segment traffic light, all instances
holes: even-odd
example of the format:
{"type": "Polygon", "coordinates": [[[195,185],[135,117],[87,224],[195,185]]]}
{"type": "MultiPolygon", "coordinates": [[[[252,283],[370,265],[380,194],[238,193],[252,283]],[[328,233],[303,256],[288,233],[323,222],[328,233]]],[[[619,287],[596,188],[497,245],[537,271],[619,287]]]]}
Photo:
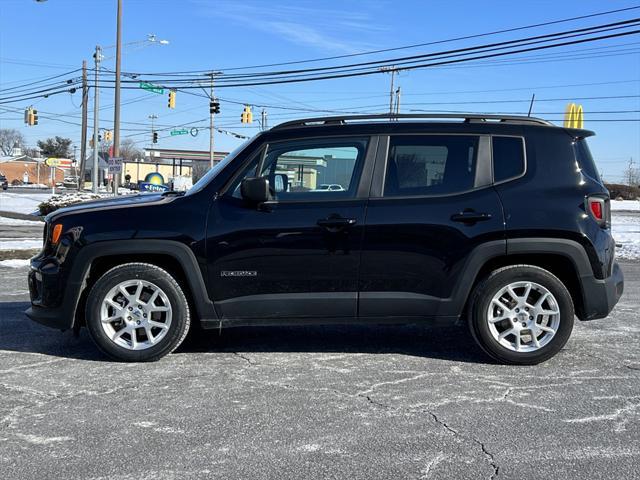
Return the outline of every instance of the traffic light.
{"type": "Polygon", "coordinates": [[[173,109],[175,109],[176,99],[176,91],[172,90],[170,90],[168,96],[168,108],[173,109]]]}
{"type": "Polygon", "coordinates": [[[108,130],[107,129],[104,133],[104,139],[106,142],[110,142],[112,140],[113,136],[113,135],[112,131],[108,130]]]}
{"type": "Polygon", "coordinates": [[[210,114],[219,114],[220,112],[220,104],[218,100],[216,99],[211,101],[210,102],[210,114]]]}
{"type": "MultiPolygon", "coordinates": [[[[93,135],[89,140],[89,144],[90,148],[94,148],[94,140],[93,135]]],[[[98,135],[98,142],[101,142],[102,140],[102,136],[100,135],[98,135]]],[[[106,137],[106,132],[105,134],[105,139],[106,137]]]]}
{"type": "Polygon", "coordinates": [[[34,110],[33,107],[28,107],[25,111],[24,118],[24,122],[29,126],[33,126],[38,124],[38,114],[37,110],[34,110]]]}
{"type": "Polygon", "coordinates": [[[252,115],[251,108],[249,105],[245,105],[244,109],[241,115],[241,123],[252,123],[252,115]]]}
{"type": "Polygon", "coordinates": [[[158,133],[154,131],[152,135],[152,142],[155,143],[153,144],[158,143],[158,133]]]}

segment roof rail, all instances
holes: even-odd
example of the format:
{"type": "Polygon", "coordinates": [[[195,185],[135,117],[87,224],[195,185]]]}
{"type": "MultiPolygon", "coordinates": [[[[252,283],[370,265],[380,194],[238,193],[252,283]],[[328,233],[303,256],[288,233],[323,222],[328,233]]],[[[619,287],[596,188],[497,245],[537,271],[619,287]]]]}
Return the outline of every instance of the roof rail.
{"type": "Polygon", "coordinates": [[[453,114],[447,113],[439,114],[436,113],[432,114],[366,114],[319,117],[302,119],[285,122],[275,126],[271,130],[276,130],[288,128],[311,126],[336,124],[341,125],[351,121],[368,120],[382,120],[386,119],[390,120],[409,119],[460,119],[467,123],[479,123],[489,121],[494,121],[502,123],[517,124],[532,124],[550,126],[554,126],[553,124],[545,120],[533,117],[509,115],[481,114],[453,114]]]}

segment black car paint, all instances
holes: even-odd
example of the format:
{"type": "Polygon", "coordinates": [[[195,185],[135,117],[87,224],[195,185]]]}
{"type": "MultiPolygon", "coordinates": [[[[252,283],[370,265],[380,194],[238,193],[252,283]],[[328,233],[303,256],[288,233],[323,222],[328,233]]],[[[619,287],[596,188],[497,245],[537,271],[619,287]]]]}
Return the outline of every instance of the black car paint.
{"type": "Polygon", "coordinates": [[[613,260],[613,242],[609,230],[600,228],[585,212],[584,201],[587,194],[607,194],[603,186],[582,174],[569,156],[573,137],[583,133],[555,127],[502,124],[389,122],[369,124],[331,125],[278,129],[260,134],[205,185],[184,196],[140,195],[95,202],[56,211],[47,217],[47,225],[62,223],[64,232],[60,244],[53,248],[48,241],[42,252],[32,259],[29,280],[33,306],[26,313],[35,320],[64,330],[74,325],[78,303],[94,261],[105,256],[167,255],[177,260],[183,269],[200,320],[205,327],[293,322],[368,321],[415,321],[420,317],[458,318],[481,268],[490,260],[529,251],[558,253],[570,260],[580,277],[585,319],[605,317],[622,292],[622,277],[613,260]],[[466,193],[437,197],[381,198],[381,167],[389,134],[431,134],[512,135],[525,137],[528,163],[524,177],[500,184],[485,181],[466,193]],[[309,203],[279,203],[256,208],[225,196],[225,188],[245,163],[266,144],[281,140],[329,136],[371,136],[370,149],[355,199],[309,203]],[[355,225],[333,232],[317,224],[318,220],[337,216],[355,219],[355,225]],[[488,215],[488,221],[466,222],[452,221],[453,216],[471,210],[488,215]],[[224,276],[227,271],[256,272],[247,276],[224,276]]]}

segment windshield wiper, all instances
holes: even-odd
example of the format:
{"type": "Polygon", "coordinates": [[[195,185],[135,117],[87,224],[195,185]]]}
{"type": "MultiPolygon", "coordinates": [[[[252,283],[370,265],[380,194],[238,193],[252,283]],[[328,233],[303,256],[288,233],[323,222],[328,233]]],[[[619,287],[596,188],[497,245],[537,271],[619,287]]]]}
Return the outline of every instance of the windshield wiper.
{"type": "Polygon", "coordinates": [[[162,193],[162,196],[181,196],[185,194],[187,192],[183,191],[177,191],[171,190],[162,193]]]}

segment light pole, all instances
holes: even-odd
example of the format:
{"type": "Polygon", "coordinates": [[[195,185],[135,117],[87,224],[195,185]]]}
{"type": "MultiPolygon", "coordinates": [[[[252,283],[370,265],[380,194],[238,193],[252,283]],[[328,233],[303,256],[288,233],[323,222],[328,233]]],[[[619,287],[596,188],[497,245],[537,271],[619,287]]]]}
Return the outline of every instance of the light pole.
{"type": "MultiPolygon", "coordinates": [[[[120,151],[119,145],[120,133],[120,93],[121,81],[120,77],[121,69],[121,31],[122,9],[122,0],[117,0],[117,28],[116,51],[116,68],[114,110],[114,123],[113,146],[113,157],[119,157],[120,151]]],[[[120,172],[113,172],[113,181],[114,195],[118,195],[119,182],[120,178],[120,172]]]]}
{"type": "Polygon", "coordinates": [[[101,46],[96,46],[94,57],[95,60],[94,65],[95,72],[94,81],[94,120],[93,143],[93,158],[92,181],[92,189],[93,193],[98,193],[98,183],[99,177],[98,173],[99,163],[98,155],[99,141],[99,89],[98,84],[100,63],[101,59],[101,46]]]}

